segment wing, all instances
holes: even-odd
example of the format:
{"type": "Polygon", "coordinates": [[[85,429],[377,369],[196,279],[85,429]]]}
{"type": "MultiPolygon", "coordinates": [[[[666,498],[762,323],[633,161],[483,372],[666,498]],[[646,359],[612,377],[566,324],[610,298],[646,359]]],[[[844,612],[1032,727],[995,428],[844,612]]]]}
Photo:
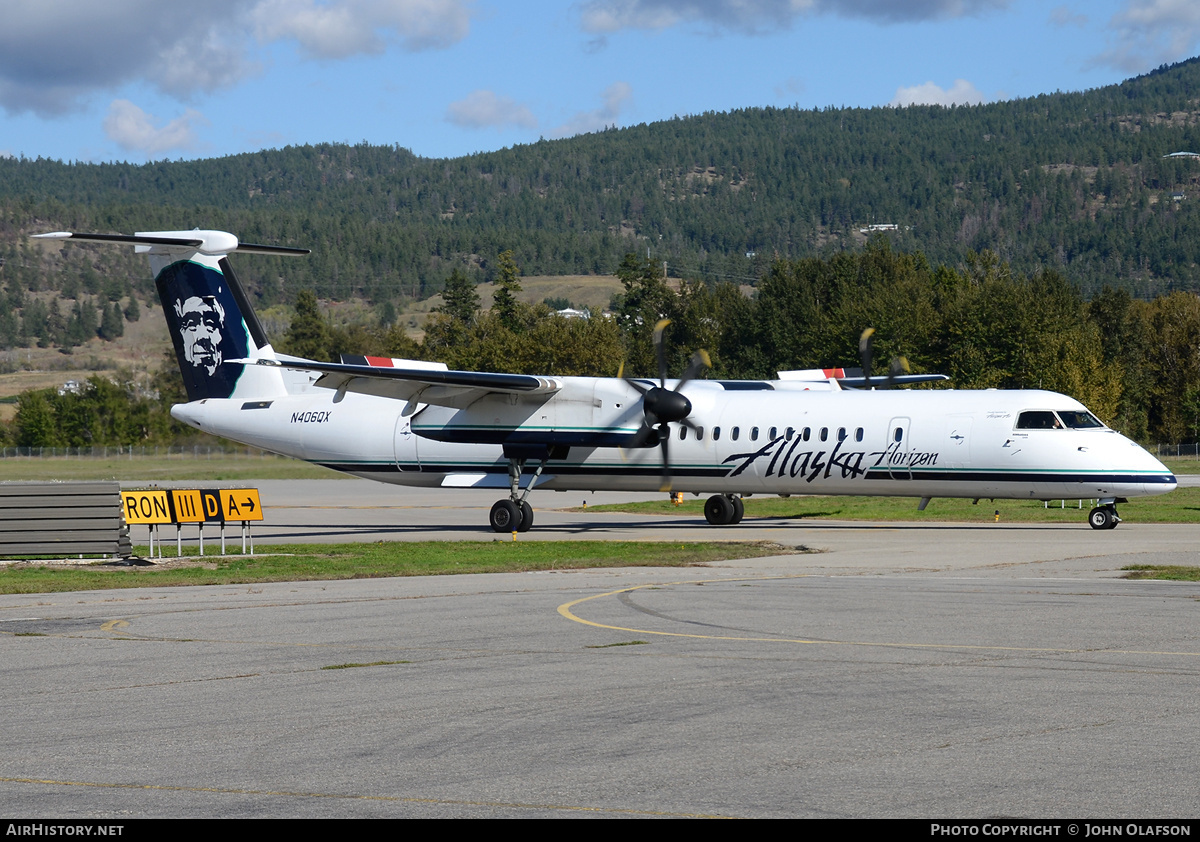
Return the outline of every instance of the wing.
{"type": "Polygon", "coordinates": [[[778,371],[777,376],[780,381],[815,383],[836,383],[839,387],[856,388],[871,386],[878,388],[949,380],[948,376],[941,374],[903,374],[893,373],[873,377],[868,381],[861,369],[832,368],[788,371],[778,371]]]}
{"type": "Polygon", "coordinates": [[[415,361],[362,358],[372,364],[328,363],[291,358],[238,361],[315,372],[321,375],[314,385],[338,391],[337,401],[346,391],[405,401],[411,404],[429,404],[464,409],[487,394],[512,394],[530,396],[551,395],[562,389],[562,382],[555,378],[517,374],[453,371],[440,367],[421,367],[415,361]]]}

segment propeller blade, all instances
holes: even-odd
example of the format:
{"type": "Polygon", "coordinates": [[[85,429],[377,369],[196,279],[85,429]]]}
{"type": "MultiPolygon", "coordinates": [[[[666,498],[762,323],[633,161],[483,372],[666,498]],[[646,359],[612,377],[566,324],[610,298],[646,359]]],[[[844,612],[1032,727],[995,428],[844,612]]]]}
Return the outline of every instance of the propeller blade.
{"type": "Polygon", "coordinates": [[[625,378],[625,382],[631,386],[641,394],[644,396],[657,387],[646,386],[635,379],[625,378]]]}
{"type": "Polygon", "coordinates": [[[859,346],[860,359],[862,364],[864,381],[865,388],[871,388],[871,369],[873,336],[875,332],[875,328],[866,328],[861,335],[859,346]]]}
{"type": "Polygon", "coordinates": [[[612,423],[612,427],[620,427],[626,423],[630,418],[642,409],[639,403],[635,401],[628,406],[623,411],[612,423]]]}
{"type": "Polygon", "coordinates": [[[660,387],[665,388],[665,384],[667,375],[667,364],[663,336],[665,328],[671,323],[669,319],[663,319],[656,323],[653,333],[653,339],[655,347],[658,366],[659,382],[660,387]]]}
{"type": "Polygon", "coordinates": [[[652,440],[658,436],[658,432],[656,428],[650,425],[646,425],[639,428],[631,441],[627,446],[631,448],[639,448],[658,443],[652,440]]]}
{"type": "Polygon", "coordinates": [[[670,492],[672,489],[673,480],[669,455],[669,443],[671,436],[670,426],[664,423],[659,430],[663,465],[662,480],[659,490],[661,492],[670,492]]]}
{"type": "Polygon", "coordinates": [[[694,353],[676,388],[676,391],[680,390],[685,384],[694,379],[705,370],[711,368],[711,360],[707,351],[701,349],[694,353]]]}
{"type": "Polygon", "coordinates": [[[890,388],[896,385],[895,380],[902,375],[910,373],[909,363],[904,356],[893,358],[889,367],[889,371],[883,388],[890,388]]]}

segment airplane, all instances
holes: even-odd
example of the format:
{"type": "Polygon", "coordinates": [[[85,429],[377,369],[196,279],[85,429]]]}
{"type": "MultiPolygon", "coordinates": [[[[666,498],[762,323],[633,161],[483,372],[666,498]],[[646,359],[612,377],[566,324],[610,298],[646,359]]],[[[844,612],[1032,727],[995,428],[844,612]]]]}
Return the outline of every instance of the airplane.
{"type": "Polygon", "coordinates": [[[742,498],[753,494],[902,496],[920,498],[920,511],[935,497],[1047,500],[1096,498],[1087,520],[1094,530],[1118,525],[1117,503],[1175,490],[1177,480],[1165,466],[1130,439],[1105,426],[1077,400],[1042,390],[908,390],[872,388],[946,378],[890,371],[886,378],[870,378],[869,331],[863,337],[864,374],[856,377],[842,370],[780,371],[776,380],[701,380],[708,359],[699,351],[679,380],[666,377],[662,323],[656,329],[660,378],[569,377],[454,371],[439,363],[369,357],[345,358],[338,364],[276,354],[228,260],[234,252],[300,256],[309,250],[242,243],[231,233],[199,229],[122,235],[61,232],[33,235],[40,239],[129,244],[149,258],[189,400],[171,408],[173,417],[205,432],[372,480],[432,488],[508,488],[488,514],[494,532],[527,531],[535,519],[528,498],[534,488],[561,491],[662,491],[709,494],[703,511],[709,524],[737,524],[745,513],[742,498]]]}

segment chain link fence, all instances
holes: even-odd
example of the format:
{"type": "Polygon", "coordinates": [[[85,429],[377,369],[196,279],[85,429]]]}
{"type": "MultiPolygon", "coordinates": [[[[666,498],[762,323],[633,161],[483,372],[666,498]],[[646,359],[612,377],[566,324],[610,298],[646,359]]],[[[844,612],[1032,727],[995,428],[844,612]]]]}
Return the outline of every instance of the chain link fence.
{"type": "Polygon", "coordinates": [[[247,458],[279,458],[276,454],[256,448],[240,446],[197,445],[193,446],[103,446],[81,447],[0,447],[0,458],[60,458],[83,459],[140,458],[138,457],[193,459],[236,457],[247,458]]]}
{"type": "Polygon", "coordinates": [[[1200,460],[1200,443],[1191,443],[1189,444],[1159,444],[1155,446],[1155,452],[1158,457],[1167,457],[1186,458],[1200,460]]]}

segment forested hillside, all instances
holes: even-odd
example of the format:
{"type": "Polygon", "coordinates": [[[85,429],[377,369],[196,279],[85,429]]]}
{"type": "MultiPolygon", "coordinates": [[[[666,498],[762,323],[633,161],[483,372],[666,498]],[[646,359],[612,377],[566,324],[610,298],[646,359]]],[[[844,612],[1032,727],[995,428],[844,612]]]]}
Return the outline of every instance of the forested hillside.
{"type": "Polygon", "coordinates": [[[968,251],[990,249],[1024,275],[1053,268],[1088,295],[1107,283],[1146,298],[1173,289],[1200,289],[1200,159],[1164,155],[1200,149],[1200,61],[1191,60],[1107,88],[975,106],[804,110],[767,108],[708,114],[452,159],[422,159],[395,147],[329,145],[286,148],[217,159],[147,164],[69,164],[46,160],[0,159],[0,251],[4,281],[36,292],[76,275],[86,295],[150,294],[140,263],[118,250],[87,246],[45,251],[32,247],[23,236],[49,227],[121,231],[195,227],[230,229],[246,240],[311,247],[312,257],[302,262],[263,257],[238,264],[260,302],[293,301],[300,289],[312,289],[321,298],[363,297],[397,304],[437,292],[455,267],[480,281],[492,275],[494,256],[509,248],[527,274],[612,273],[625,252],[636,249],[685,278],[755,282],[775,259],[825,255],[861,245],[868,225],[896,225],[888,234],[896,248],[922,251],[933,264],[961,265],[968,251]]]}
{"type": "MultiPolygon", "coordinates": [[[[71,346],[115,337],[156,300],[144,261],[125,248],[28,240],[29,233],[62,229],[121,232],[202,227],[234,231],[245,241],[309,247],[309,258],[241,257],[234,261],[258,306],[301,303],[314,348],[303,347],[296,329],[278,338],[281,349],[327,357],[343,352],[422,356],[465,368],[612,375],[624,359],[627,372],[652,373],[649,327],[664,314],[673,317],[674,371],[696,347],[711,349],[718,376],[768,376],[776,369],[852,363],[862,327],[876,327],[880,355],[904,354],[918,370],[944,370],[959,388],[1040,386],[1070,393],[1140,440],[1200,439],[1200,158],[1172,153],[1200,151],[1200,61],[1191,60],[1106,89],[960,108],[755,109],[690,117],[454,159],[423,159],[393,147],[331,145],[287,148],[225,158],[133,166],[0,158],[0,349],[71,346]],[[473,282],[497,277],[503,254],[525,274],[617,274],[625,285],[614,320],[568,323],[544,309],[505,308],[474,314],[473,282]],[[322,324],[316,300],[365,299],[387,315],[443,289],[449,278],[455,291],[419,345],[387,322],[339,328],[322,324]],[[663,263],[677,282],[662,283],[663,263]]],[[[22,398],[17,424],[0,435],[26,444],[77,439],[45,419],[79,416],[68,395],[22,398]]],[[[113,426],[146,440],[178,434],[157,421],[113,426]]],[[[127,385],[130,407],[148,398],[143,386],[127,385]]],[[[112,397],[95,383],[84,396],[112,397]]]]}
{"type": "MultiPolygon", "coordinates": [[[[662,279],[659,265],[630,253],[616,270],[624,291],[617,297],[614,318],[566,319],[542,305],[522,304],[510,294],[520,286],[519,269],[507,254],[497,256],[503,272],[491,301],[483,301],[463,272],[452,275],[441,309],[430,316],[421,345],[395,327],[331,325],[311,291],[300,293],[290,327],[276,336],[278,350],[315,359],[337,359],[340,352],[439,360],[457,369],[563,375],[654,375],[658,369],[651,334],[658,319],[669,318],[666,349],[669,372],[681,373],[694,349],[710,351],[713,376],[721,378],[773,377],[777,370],[855,364],[863,327],[875,328],[876,375],[887,370],[890,359],[904,356],[915,371],[945,372],[953,388],[1044,388],[1078,397],[1106,422],[1138,440],[1176,442],[1200,440],[1200,296],[1182,291],[1139,302],[1124,291],[1105,289],[1088,302],[1056,271],[1017,276],[990,252],[971,257],[962,269],[931,265],[921,253],[897,252],[881,237],[858,251],[775,263],[750,299],[734,284],[683,280],[676,288],[662,279]]],[[[12,425],[0,426],[0,443],[24,447],[165,444],[190,435],[187,427],[169,419],[166,408],[185,399],[174,363],[148,385],[128,376],[94,377],[80,388],[23,392],[12,425]]]]}

